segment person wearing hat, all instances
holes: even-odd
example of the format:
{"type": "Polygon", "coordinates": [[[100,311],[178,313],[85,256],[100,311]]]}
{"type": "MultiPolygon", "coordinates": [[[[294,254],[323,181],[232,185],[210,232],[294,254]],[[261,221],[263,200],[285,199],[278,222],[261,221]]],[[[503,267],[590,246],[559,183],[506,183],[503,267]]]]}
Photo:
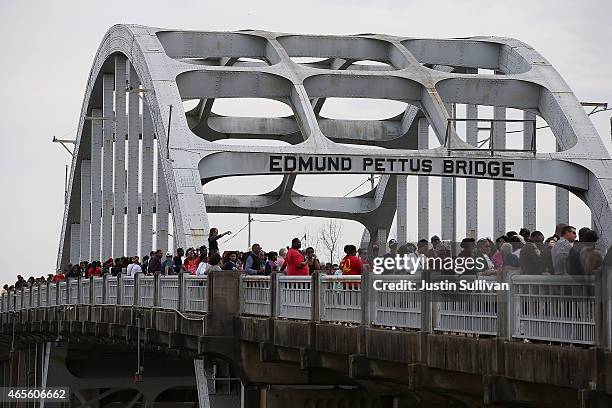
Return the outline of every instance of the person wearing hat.
{"type": "MultiPolygon", "coordinates": [[[[398,243],[396,239],[392,239],[388,241],[389,251],[383,255],[383,258],[395,258],[398,254],[398,243]]],[[[382,274],[393,274],[395,269],[396,268],[390,269],[385,268],[382,274]]]]}
{"type": "Polygon", "coordinates": [[[433,248],[429,249],[426,255],[429,257],[433,258],[437,256],[438,255],[437,250],[438,246],[441,241],[439,237],[440,236],[435,235],[430,238],[430,240],[432,247],[433,248]]]}
{"type": "Polygon", "coordinates": [[[27,286],[27,284],[22,275],[17,275],[17,280],[14,286],[16,290],[17,289],[20,289],[27,286]]]}
{"type": "MultiPolygon", "coordinates": [[[[462,258],[466,259],[470,258],[473,259],[472,264],[473,265],[475,264],[476,256],[476,240],[473,238],[462,238],[460,246],[462,251],[457,254],[457,258],[462,258]]],[[[474,267],[468,268],[466,265],[465,271],[462,275],[475,275],[476,271],[474,267]]]]}
{"type": "Polygon", "coordinates": [[[398,243],[396,239],[392,239],[388,241],[389,250],[390,251],[383,256],[385,258],[386,258],[390,257],[395,258],[397,254],[398,244],[398,243]]]}
{"type": "Polygon", "coordinates": [[[173,258],[173,256],[171,252],[167,252],[166,255],[165,259],[162,264],[162,274],[166,275],[170,275],[174,274],[174,268],[175,264],[173,258]]]}

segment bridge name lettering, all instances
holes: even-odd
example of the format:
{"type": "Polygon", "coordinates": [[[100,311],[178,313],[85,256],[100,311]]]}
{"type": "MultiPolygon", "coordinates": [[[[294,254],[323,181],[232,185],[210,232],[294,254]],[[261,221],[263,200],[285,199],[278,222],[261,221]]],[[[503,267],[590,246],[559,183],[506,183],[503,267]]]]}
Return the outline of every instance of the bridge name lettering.
{"type": "Polygon", "coordinates": [[[302,173],[385,173],[428,174],[437,174],[457,176],[471,176],[495,178],[514,178],[515,161],[510,161],[471,159],[432,158],[401,158],[361,156],[337,156],[287,155],[271,155],[269,159],[269,171],[275,173],[289,173],[293,172],[302,173]]]}

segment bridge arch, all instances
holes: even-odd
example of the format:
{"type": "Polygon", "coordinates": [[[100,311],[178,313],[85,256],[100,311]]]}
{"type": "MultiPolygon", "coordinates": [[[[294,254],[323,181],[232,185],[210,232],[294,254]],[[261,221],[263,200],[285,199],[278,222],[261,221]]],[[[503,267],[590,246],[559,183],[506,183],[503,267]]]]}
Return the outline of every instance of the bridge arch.
{"type": "MultiPolygon", "coordinates": [[[[208,208],[256,212],[262,204],[274,213],[353,217],[371,231],[388,231],[395,212],[405,211],[405,174],[418,174],[421,199],[427,190],[426,175],[443,176],[442,195],[447,208],[453,201],[451,176],[495,180],[495,212],[501,214],[506,206],[504,180],[523,180],[530,215],[536,206],[534,182],[557,185],[557,220],[568,222],[567,190],[574,192],[590,207],[604,246],[612,244],[612,162],[607,150],[573,93],[553,67],[533,49],[514,39],[487,37],[447,40],[427,40],[370,34],[357,36],[301,36],[250,30],[230,33],[184,32],[133,25],[113,26],[102,41],[91,70],[83,102],[61,233],[58,267],[74,261],[129,255],[152,248],[152,237],[137,248],[123,236],[149,236],[156,218],[155,233],[161,250],[167,249],[169,233],[177,246],[200,246],[208,230],[208,208]],[[228,175],[273,174],[272,157],[292,155],[304,161],[318,157],[372,161],[372,168],[352,168],[351,173],[383,174],[380,184],[372,191],[357,198],[302,197],[292,190],[297,172],[280,168],[283,182],[278,188],[249,202],[239,196],[229,199],[204,194],[201,183],[228,175]],[[527,122],[543,116],[557,140],[558,153],[506,152],[504,124],[494,131],[496,151],[467,151],[477,143],[478,128],[469,124],[464,139],[448,120],[456,117],[454,104],[466,103],[468,120],[477,121],[479,104],[494,106],[494,120],[505,121],[505,107],[522,108],[527,122]],[[332,96],[398,99],[409,103],[402,114],[367,125],[361,121],[322,118],[320,114],[325,98],[332,96]],[[215,97],[267,97],[288,103],[294,111],[293,118],[215,118],[214,132],[208,125],[215,97]],[[461,163],[460,172],[477,162],[514,162],[512,175],[444,172],[446,162],[461,163]],[[245,139],[274,138],[290,141],[288,146],[235,145],[210,142],[233,134],[245,139]],[[389,159],[431,161],[431,174],[390,170],[389,159]],[[354,69],[358,59],[388,63],[394,68],[354,69]],[[431,125],[443,147],[428,150],[427,133],[431,125]],[[322,57],[324,61],[299,65],[290,59],[296,56],[322,57]],[[145,150],[154,166],[133,170],[145,150]],[[197,106],[185,113],[182,100],[199,99],[197,106]],[[477,75],[479,67],[494,70],[494,75],[477,75]],[[383,143],[388,148],[382,151],[367,147],[383,143]],[[365,140],[363,145],[343,145],[347,141],[365,140]],[[100,172],[91,170],[103,162],[100,172]],[[137,186],[146,181],[146,189],[137,186]]],[[[469,207],[470,234],[478,233],[473,203],[469,207]]],[[[524,142],[527,147],[534,136],[525,126],[524,142]]],[[[475,186],[468,181],[468,197],[474,202],[475,186]]],[[[504,229],[505,219],[495,219],[496,231],[504,229]]],[[[535,227],[535,217],[525,216],[525,225],[535,227]]],[[[419,221],[419,234],[427,234],[424,222],[419,221]]],[[[419,213],[427,221],[427,208],[419,213]]],[[[334,173],[334,167],[319,172],[334,173]]]]}

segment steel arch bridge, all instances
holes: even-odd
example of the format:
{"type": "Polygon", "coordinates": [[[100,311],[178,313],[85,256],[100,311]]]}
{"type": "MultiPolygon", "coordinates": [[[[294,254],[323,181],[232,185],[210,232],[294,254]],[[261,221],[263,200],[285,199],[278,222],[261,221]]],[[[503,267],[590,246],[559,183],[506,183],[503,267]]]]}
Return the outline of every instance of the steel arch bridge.
{"type": "Polygon", "coordinates": [[[396,211],[399,240],[406,240],[406,174],[419,174],[419,236],[428,236],[428,176],[442,176],[442,239],[455,239],[454,177],[466,177],[466,232],[477,235],[477,178],[494,179],[494,231],[501,234],[505,229],[505,180],[523,181],[524,225],[535,229],[536,182],[557,186],[557,221],[569,221],[568,191],[575,194],[587,204],[604,246],[612,245],[612,161],[601,139],[574,94],[552,65],[531,47],[515,39],[492,37],[452,39],[421,39],[371,34],[347,36],[298,35],[250,30],[231,32],[204,32],[171,30],[135,25],[116,25],[107,32],[94,60],[83,101],[60,239],[58,265],[145,252],[152,248],[154,228],[158,249],[167,250],[170,213],[176,246],[198,246],[206,239],[209,212],[264,213],[353,219],[365,225],[364,242],[384,242],[396,211]],[[363,196],[342,198],[303,196],[293,190],[297,173],[361,173],[382,175],[377,186],[363,196]],[[403,114],[383,120],[343,120],[324,118],[319,114],[326,99],[331,97],[388,99],[408,103],[403,114]],[[248,98],[274,99],[290,106],[294,116],[271,118],[248,118],[217,115],[211,111],[215,98],[248,98]],[[204,194],[202,184],[223,176],[282,174],[284,179],[275,190],[257,196],[204,194]],[[524,111],[523,151],[506,149],[506,109],[524,111]],[[556,139],[557,153],[534,153],[535,117],[545,119],[556,139]],[[479,106],[494,106],[490,150],[477,150],[479,106]],[[465,141],[459,136],[454,124],[456,104],[466,104],[465,141]],[[275,139],[287,142],[287,146],[250,145],[249,139],[275,139]],[[442,146],[428,149],[428,127],[432,128],[442,146]],[[184,100],[199,100],[196,108],[184,111],[184,100]],[[242,145],[222,143],[229,138],[245,139],[242,145]],[[315,57],[311,62],[299,62],[299,57],[315,57]]]}

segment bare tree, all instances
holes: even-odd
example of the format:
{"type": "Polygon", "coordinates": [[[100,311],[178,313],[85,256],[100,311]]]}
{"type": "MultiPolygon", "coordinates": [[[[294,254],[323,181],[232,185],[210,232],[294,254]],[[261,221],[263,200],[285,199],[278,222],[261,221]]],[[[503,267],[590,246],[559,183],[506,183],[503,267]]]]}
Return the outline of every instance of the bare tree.
{"type": "Polygon", "coordinates": [[[304,240],[301,246],[305,249],[307,247],[311,247],[315,250],[315,254],[319,254],[320,247],[321,241],[320,233],[316,229],[312,229],[309,227],[305,227],[303,236],[304,240]]]}
{"type": "Polygon", "coordinates": [[[323,246],[329,254],[330,263],[334,263],[334,259],[338,259],[338,248],[339,242],[342,236],[342,224],[337,220],[333,219],[327,221],[321,228],[319,231],[320,240],[323,246]]]}

